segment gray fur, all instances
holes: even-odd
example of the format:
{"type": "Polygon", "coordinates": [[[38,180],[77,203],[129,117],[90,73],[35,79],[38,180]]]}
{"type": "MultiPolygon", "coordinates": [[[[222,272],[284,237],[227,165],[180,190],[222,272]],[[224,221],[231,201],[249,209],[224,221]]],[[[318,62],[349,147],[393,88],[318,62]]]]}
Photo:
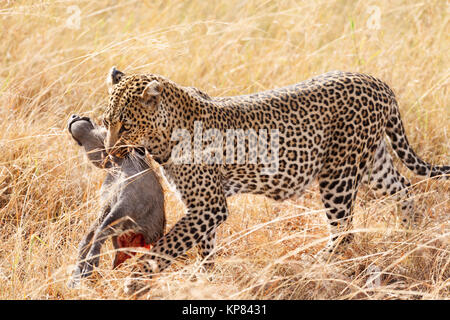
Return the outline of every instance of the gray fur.
{"type": "Polygon", "coordinates": [[[122,233],[131,230],[143,234],[146,243],[153,243],[163,236],[165,227],[164,198],[163,192],[158,178],[146,162],[145,156],[136,151],[132,151],[124,158],[108,158],[104,145],[106,130],[94,124],[89,118],[72,115],[68,122],[68,129],[75,141],[84,148],[88,158],[95,166],[107,169],[107,175],[101,187],[102,210],[98,218],[79,245],[77,265],[68,284],[69,287],[77,287],[81,278],[89,276],[92,272],[94,266],[98,266],[101,246],[107,238],[112,237],[114,248],[118,248],[117,238],[122,233]]]}

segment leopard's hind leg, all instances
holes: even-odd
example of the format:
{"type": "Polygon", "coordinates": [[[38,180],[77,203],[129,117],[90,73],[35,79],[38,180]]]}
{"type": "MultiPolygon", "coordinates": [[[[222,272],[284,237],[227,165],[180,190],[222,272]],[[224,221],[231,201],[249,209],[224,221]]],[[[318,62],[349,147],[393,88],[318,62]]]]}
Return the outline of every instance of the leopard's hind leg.
{"type": "Polygon", "coordinates": [[[379,146],[376,152],[372,167],[366,174],[363,179],[363,182],[373,189],[378,196],[386,197],[387,196],[393,200],[398,202],[400,207],[402,223],[406,226],[415,221],[415,216],[414,201],[411,195],[410,190],[411,185],[408,179],[401,175],[395,167],[391,156],[387,148],[385,141],[382,141],[379,146]]]}
{"type": "Polygon", "coordinates": [[[358,165],[339,166],[335,167],[329,166],[328,170],[319,174],[319,186],[321,194],[321,198],[324,205],[327,210],[326,214],[330,224],[331,239],[324,250],[328,253],[330,253],[337,249],[339,244],[349,242],[353,237],[352,233],[348,233],[351,227],[352,218],[354,203],[359,185],[362,178],[363,172],[358,165]]]}

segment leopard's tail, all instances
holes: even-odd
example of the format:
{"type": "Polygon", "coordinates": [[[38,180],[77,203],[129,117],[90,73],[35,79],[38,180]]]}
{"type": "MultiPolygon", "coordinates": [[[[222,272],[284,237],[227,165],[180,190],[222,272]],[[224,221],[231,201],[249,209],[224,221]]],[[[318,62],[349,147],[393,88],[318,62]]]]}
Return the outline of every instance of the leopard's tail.
{"type": "Polygon", "coordinates": [[[450,180],[450,166],[446,165],[438,166],[430,164],[422,160],[414,151],[410,145],[406,136],[403,124],[400,115],[398,106],[395,100],[393,101],[390,118],[388,120],[386,128],[386,133],[390,140],[393,149],[404,164],[417,175],[432,177],[438,179],[443,179],[450,180]]]}

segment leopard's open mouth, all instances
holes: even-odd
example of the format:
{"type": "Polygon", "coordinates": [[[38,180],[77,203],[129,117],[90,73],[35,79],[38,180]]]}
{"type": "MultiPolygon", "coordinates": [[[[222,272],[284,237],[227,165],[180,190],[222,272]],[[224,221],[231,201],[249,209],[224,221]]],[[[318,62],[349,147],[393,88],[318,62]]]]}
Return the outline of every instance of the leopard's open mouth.
{"type": "Polygon", "coordinates": [[[109,151],[109,155],[113,157],[114,159],[114,157],[122,159],[126,157],[132,152],[133,148],[129,146],[124,145],[122,146],[118,146],[109,151]]]}

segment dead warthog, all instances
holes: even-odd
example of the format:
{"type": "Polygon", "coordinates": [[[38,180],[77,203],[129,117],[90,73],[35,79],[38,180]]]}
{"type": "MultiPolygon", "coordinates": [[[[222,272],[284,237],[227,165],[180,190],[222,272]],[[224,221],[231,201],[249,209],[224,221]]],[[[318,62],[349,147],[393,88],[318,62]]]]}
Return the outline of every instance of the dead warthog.
{"type": "MultiPolygon", "coordinates": [[[[158,177],[149,165],[144,152],[138,149],[134,149],[122,158],[108,156],[105,150],[104,141],[106,133],[105,129],[94,124],[89,118],[72,115],[68,122],[68,129],[75,141],[85,149],[88,158],[95,166],[107,170],[107,175],[101,187],[101,210],[97,219],[79,245],[77,265],[68,284],[72,288],[78,286],[81,278],[88,277],[92,272],[94,266],[98,266],[101,246],[107,238],[112,237],[113,244],[116,249],[133,247],[148,247],[163,236],[165,227],[164,196],[158,177]]],[[[122,249],[117,251],[113,264],[114,268],[130,257],[131,253],[122,249]]]]}

